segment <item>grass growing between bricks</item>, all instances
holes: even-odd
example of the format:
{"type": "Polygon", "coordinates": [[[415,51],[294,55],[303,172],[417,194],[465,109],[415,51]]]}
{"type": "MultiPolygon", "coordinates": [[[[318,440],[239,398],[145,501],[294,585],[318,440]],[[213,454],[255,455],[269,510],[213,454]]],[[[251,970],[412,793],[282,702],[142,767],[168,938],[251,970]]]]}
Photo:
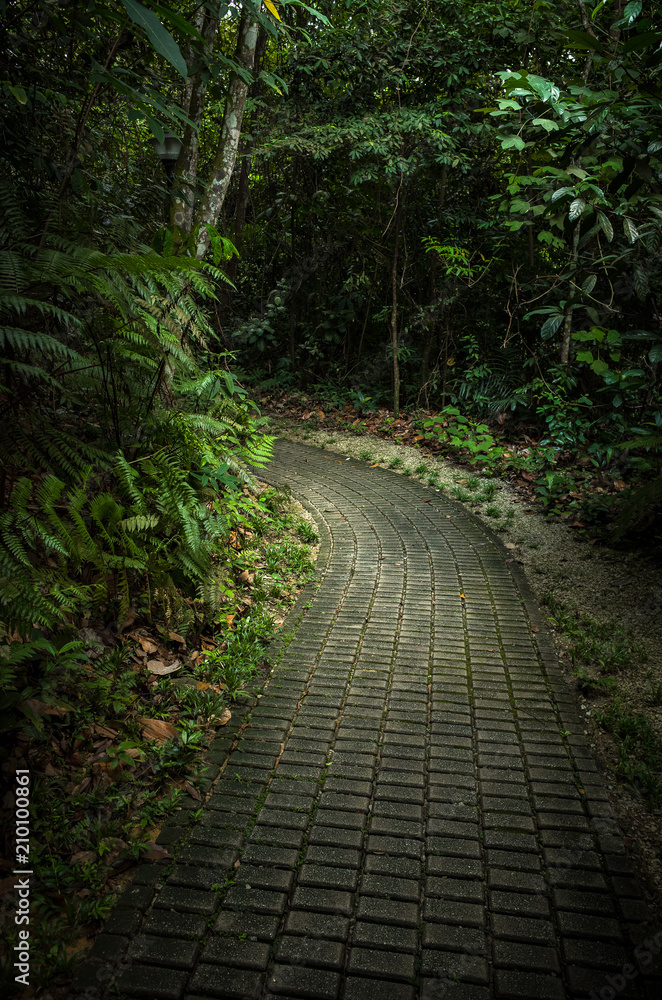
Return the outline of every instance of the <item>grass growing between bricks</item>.
{"type": "MultiPolygon", "coordinates": [[[[18,642],[6,636],[0,650],[0,679],[6,694],[0,717],[6,745],[2,771],[12,778],[16,768],[29,769],[31,810],[31,985],[37,993],[67,983],[141,858],[168,859],[168,848],[155,842],[162,824],[178,812],[187,827],[217,771],[206,756],[213,740],[231,743],[237,730],[232,717],[242,709],[267,666],[265,647],[310,575],[317,534],[301,508],[283,493],[268,487],[253,503],[246,503],[232,529],[226,598],[214,622],[204,621],[202,609],[172,598],[162,604],[160,618],[132,608],[131,623],[73,622],[71,633],[33,642],[18,642]]],[[[18,994],[12,949],[16,942],[15,899],[11,891],[2,901],[0,919],[3,935],[0,987],[4,997],[18,994]]],[[[12,810],[2,809],[3,857],[12,857],[12,810]]]]}

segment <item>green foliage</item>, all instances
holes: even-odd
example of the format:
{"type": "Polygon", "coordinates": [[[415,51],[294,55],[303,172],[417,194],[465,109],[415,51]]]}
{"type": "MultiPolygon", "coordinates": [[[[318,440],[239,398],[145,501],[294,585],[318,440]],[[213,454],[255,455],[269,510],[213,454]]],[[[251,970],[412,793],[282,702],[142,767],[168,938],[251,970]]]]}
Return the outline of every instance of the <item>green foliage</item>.
{"type": "Polygon", "coordinates": [[[446,406],[440,414],[424,421],[425,437],[444,448],[467,453],[470,464],[482,463],[491,465],[501,457],[505,449],[497,445],[494,436],[490,433],[488,425],[472,421],[455,407],[446,406]]]}

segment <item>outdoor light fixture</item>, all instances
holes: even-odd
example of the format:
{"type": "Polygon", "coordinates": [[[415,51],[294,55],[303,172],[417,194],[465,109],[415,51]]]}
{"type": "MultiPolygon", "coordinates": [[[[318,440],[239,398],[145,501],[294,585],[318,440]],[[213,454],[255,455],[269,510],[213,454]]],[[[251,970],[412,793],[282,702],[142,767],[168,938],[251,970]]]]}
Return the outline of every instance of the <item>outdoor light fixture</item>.
{"type": "Polygon", "coordinates": [[[164,131],[164,141],[160,142],[157,137],[152,137],[150,140],[156,153],[163,165],[169,181],[172,182],[174,174],[174,169],[179,156],[182,145],[180,139],[168,131],[164,131]]]}

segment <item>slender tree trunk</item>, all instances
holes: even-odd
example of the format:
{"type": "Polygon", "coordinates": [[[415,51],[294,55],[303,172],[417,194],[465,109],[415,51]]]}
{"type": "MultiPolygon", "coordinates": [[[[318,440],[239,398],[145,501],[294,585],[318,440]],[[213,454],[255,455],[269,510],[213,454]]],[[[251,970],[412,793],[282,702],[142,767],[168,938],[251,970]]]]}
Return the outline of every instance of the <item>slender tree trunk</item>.
{"type": "MultiPolygon", "coordinates": [[[[204,257],[210,245],[210,238],[205,224],[216,225],[227,193],[235,162],[240,138],[244,107],[250,85],[239,74],[233,73],[230,80],[218,145],[211,172],[211,176],[201,203],[194,217],[194,225],[200,224],[196,252],[198,258],[204,257]]],[[[258,24],[254,15],[245,7],[241,17],[234,60],[249,73],[253,70],[258,33],[258,24]]]]}
{"type": "Polygon", "coordinates": [[[218,25],[218,18],[201,7],[192,21],[204,40],[201,54],[191,43],[187,56],[189,75],[187,79],[184,106],[187,115],[196,127],[185,124],[182,140],[182,146],[175,170],[175,181],[172,187],[170,210],[170,223],[177,226],[188,234],[192,227],[199,152],[199,132],[205,105],[208,83],[208,75],[204,71],[204,64],[211,54],[218,25]]]}
{"type": "MultiPolygon", "coordinates": [[[[571,338],[572,316],[572,307],[566,303],[564,315],[562,340],[560,360],[562,364],[567,364],[569,360],[569,353],[571,338]]],[[[581,219],[578,220],[573,233],[573,244],[571,258],[574,267],[576,266],[578,255],[578,251],[581,229],[581,219]]]]}
{"type": "Polygon", "coordinates": [[[395,243],[392,270],[392,300],[391,323],[391,341],[393,372],[393,408],[394,418],[398,420],[399,412],[400,378],[398,352],[397,298],[397,272],[399,245],[401,217],[401,190],[399,189],[396,196],[397,202],[395,220],[395,243]]]}

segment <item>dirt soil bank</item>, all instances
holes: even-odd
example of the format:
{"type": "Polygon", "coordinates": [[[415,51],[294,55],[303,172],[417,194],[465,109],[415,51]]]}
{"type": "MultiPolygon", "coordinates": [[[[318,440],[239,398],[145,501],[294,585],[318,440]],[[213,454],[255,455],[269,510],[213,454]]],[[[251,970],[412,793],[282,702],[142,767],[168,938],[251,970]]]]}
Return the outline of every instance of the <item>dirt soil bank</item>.
{"type": "MultiPolygon", "coordinates": [[[[657,732],[662,737],[662,706],[652,693],[662,682],[662,577],[659,564],[647,560],[644,554],[615,550],[581,537],[567,524],[547,519],[542,505],[532,503],[525,491],[499,479],[489,479],[499,487],[493,497],[477,505],[469,504],[471,512],[493,529],[499,525],[500,536],[511,558],[519,562],[540,604],[550,599],[576,614],[586,615],[601,624],[623,628],[633,646],[629,665],[617,674],[618,686],[629,712],[646,714],[657,732]]],[[[594,712],[608,701],[603,694],[580,691],[568,652],[570,643],[559,630],[552,630],[565,679],[575,693],[589,743],[604,774],[612,802],[628,846],[639,867],[642,883],[657,927],[662,925],[662,808],[649,809],[638,794],[613,772],[618,756],[614,739],[594,721],[594,712]]],[[[425,453],[425,448],[405,445],[369,433],[360,435],[317,426],[304,420],[271,414],[270,427],[273,434],[338,453],[345,457],[360,458],[386,466],[396,457],[404,463],[394,473],[424,465],[437,472],[438,483],[452,498],[459,481],[478,476],[475,468],[457,465],[425,453]]]]}

